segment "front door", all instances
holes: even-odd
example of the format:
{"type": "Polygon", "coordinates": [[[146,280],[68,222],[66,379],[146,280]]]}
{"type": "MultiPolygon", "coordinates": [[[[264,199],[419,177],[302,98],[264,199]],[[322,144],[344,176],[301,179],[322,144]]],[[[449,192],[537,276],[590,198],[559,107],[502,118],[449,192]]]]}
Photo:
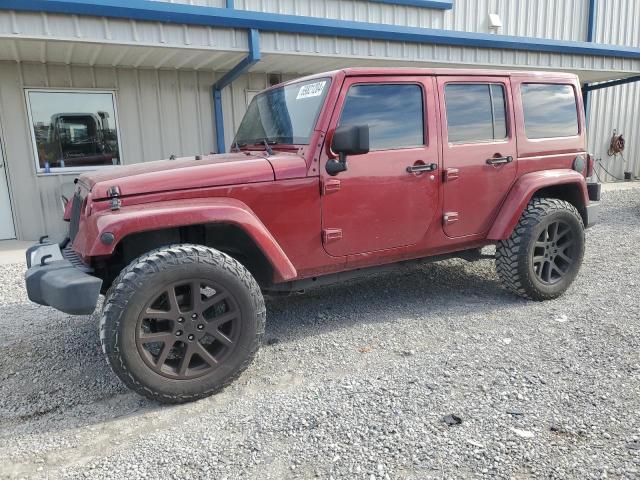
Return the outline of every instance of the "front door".
{"type": "Polygon", "coordinates": [[[2,153],[2,149],[0,144],[0,240],[10,239],[15,238],[15,234],[12,211],[10,201],[7,179],[6,165],[2,153]]]}
{"type": "Polygon", "coordinates": [[[348,77],[342,89],[331,123],[330,132],[340,125],[368,125],[370,130],[370,153],[348,157],[348,170],[333,177],[328,175],[324,168],[327,159],[325,154],[321,171],[322,189],[322,220],[324,249],[332,256],[344,256],[413,245],[422,240],[435,217],[438,206],[438,168],[439,160],[435,122],[434,94],[435,82],[432,77],[348,77]],[[412,167],[423,167],[421,172],[407,171],[412,167]],[[432,164],[435,171],[425,171],[425,166],[432,164]]]}
{"type": "Polygon", "coordinates": [[[443,189],[444,193],[443,216],[443,228],[448,237],[460,237],[487,233],[516,176],[517,161],[517,147],[509,77],[473,77],[473,82],[467,77],[453,77],[443,76],[438,78],[438,89],[441,106],[441,119],[443,134],[443,189]]]}

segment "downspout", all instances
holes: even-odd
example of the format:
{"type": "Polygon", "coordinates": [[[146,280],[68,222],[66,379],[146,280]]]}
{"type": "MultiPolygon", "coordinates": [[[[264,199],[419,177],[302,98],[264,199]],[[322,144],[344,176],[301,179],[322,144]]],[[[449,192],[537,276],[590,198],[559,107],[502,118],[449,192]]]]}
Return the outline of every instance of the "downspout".
{"type": "MultiPolygon", "coordinates": [[[[587,34],[586,42],[595,42],[596,18],[597,0],[589,0],[588,11],[587,34]]],[[[590,97],[589,93],[588,84],[584,83],[583,86],[583,100],[585,115],[585,119],[588,125],[589,117],[589,103],[590,97]]]]}
{"type": "MultiPolygon", "coordinates": [[[[240,76],[248,71],[250,67],[257,63],[261,59],[260,44],[260,35],[258,29],[252,29],[248,31],[249,54],[232,69],[221,78],[213,85],[212,90],[214,109],[214,121],[216,133],[217,153],[225,153],[226,149],[225,145],[224,122],[222,103],[222,90],[240,76]]],[[[233,0],[228,0],[227,5],[233,4],[233,0]]]]}

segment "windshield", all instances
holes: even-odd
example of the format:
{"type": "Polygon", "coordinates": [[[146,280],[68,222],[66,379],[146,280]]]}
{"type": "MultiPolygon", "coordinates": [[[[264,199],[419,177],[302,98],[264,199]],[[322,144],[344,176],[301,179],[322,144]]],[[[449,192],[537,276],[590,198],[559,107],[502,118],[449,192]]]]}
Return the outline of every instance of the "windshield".
{"type": "Polygon", "coordinates": [[[239,146],[258,144],[266,141],[270,143],[297,144],[308,144],[318,116],[331,82],[329,78],[311,80],[269,90],[254,97],[250,104],[238,130],[234,143],[239,146]]]}

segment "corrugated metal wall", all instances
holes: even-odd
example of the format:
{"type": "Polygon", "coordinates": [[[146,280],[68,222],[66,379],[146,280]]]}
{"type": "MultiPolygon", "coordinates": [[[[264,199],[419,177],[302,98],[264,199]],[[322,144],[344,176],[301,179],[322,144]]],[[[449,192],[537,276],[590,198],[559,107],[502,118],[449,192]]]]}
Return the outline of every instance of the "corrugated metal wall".
{"type": "MultiPolygon", "coordinates": [[[[123,160],[125,164],[168,158],[172,154],[184,156],[215,151],[213,115],[210,89],[218,75],[210,72],[92,67],[0,62],[0,120],[14,208],[18,222],[18,235],[22,238],[35,238],[44,233],[60,233],[64,227],[61,223],[60,194],[70,195],[76,174],[61,175],[53,174],[36,175],[34,155],[27,116],[24,88],[96,88],[116,91],[123,160]]],[[[224,113],[227,125],[227,143],[231,142],[233,134],[246,110],[246,90],[263,90],[267,85],[266,74],[244,75],[224,92],[224,113]]]]}
{"type": "MultiPolygon", "coordinates": [[[[359,0],[235,0],[235,8],[247,10],[377,23],[430,28],[438,28],[477,32],[488,32],[488,13],[498,13],[502,19],[504,26],[498,33],[568,40],[583,40],[586,35],[588,0],[454,0],[454,9],[444,10],[389,4],[359,0]]],[[[224,7],[226,2],[222,0],[172,0],[171,3],[180,3],[218,7],[224,7]]]]}
{"type": "MultiPolygon", "coordinates": [[[[248,47],[246,31],[194,26],[90,17],[57,15],[41,13],[0,11],[0,60],[110,66],[159,69],[166,68],[218,71],[230,70],[243,58],[248,47]]],[[[610,72],[640,72],[640,60],[604,57],[452,46],[291,34],[263,31],[261,41],[263,60],[254,67],[254,71],[300,73],[309,73],[355,65],[460,66],[535,68],[571,71],[592,76],[591,80],[610,77],[610,72]]],[[[507,5],[504,29],[518,33],[521,18],[527,15],[521,3],[487,0],[484,5],[491,11],[490,4],[507,5]]],[[[469,18],[484,22],[486,14],[470,15],[474,10],[460,0],[456,7],[469,14],[469,18]]],[[[540,22],[539,35],[551,35],[554,22],[540,22]]],[[[553,15],[539,6],[532,9],[541,15],[553,15]]],[[[372,8],[406,8],[373,3],[372,8]]],[[[435,11],[435,15],[455,15],[450,12],[435,11]]],[[[480,25],[469,25],[470,29],[482,29],[480,25]]],[[[540,5],[552,5],[545,0],[540,5]]],[[[434,11],[419,8],[420,12],[434,11]]],[[[454,18],[468,18],[462,14],[454,18]]],[[[584,22],[576,22],[576,28],[584,22]]]]}
{"type": "MultiPolygon", "coordinates": [[[[64,65],[60,64],[0,62],[0,116],[1,130],[20,238],[36,238],[39,234],[61,232],[59,196],[71,192],[73,175],[36,175],[23,89],[29,87],[114,89],[117,94],[124,164],[166,158],[171,155],[192,155],[216,150],[209,88],[220,74],[208,71],[64,65]]],[[[456,0],[454,10],[446,11],[391,5],[355,0],[236,0],[237,8],[364,21],[487,32],[487,14],[494,11],[501,15],[504,26],[499,33],[579,40],[586,35],[586,0],[456,0]]],[[[576,60],[565,55],[459,48],[267,33],[263,37],[263,52],[287,61],[289,72],[293,63],[301,74],[331,68],[332,58],[372,62],[393,61],[472,64],[516,64],[532,68],[547,67],[568,68],[576,60]],[[319,58],[324,68],[305,67],[302,55],[319,58]]],[[[627,168],[640,175],[640,85],[635,84],[592,93],[589,134],[589,146],[616,177],[627,168]],[[606,150],[613,128],[627,135],[627,166],[606,157],[606,150]]],[[[640,29],[634,21],[640,16],[640,3],[636,0],[599,0],[597,39],[602,42],[640,46],[640,29]]],[[[64,34],[70,38],[89,21],[113,42],[132,35],[134,42],[142,30],[149,44],[166,42],[167,31],[156,23],[146,23],[141,31],[137,22],[77,18],[75,22],[52,22],[57,16],[49,16],[46,22],[33,13],[33,27],[50,29],[42,34],[47,38],[69,23],[70,30],[64,34]]],[[[246,108],[247,93],[267,87],[267,74],[257,72],[240,78],[222,93],[226,127],[226,140],[229,144],[246,108]]],[[[219,38],[225,49],[237,51],[243,48],[244,33],[228,31],[219,38]]],[[[582,67],[595,70],[616,67],[600,58],[581,57],[582,67]]],[[[27,35],[31,22],[15,22],[3,25],[17,35],[27,35]]],[[[176,28],[175,44],[192,42],[191,27],[176,28]]],[[[191,0],[187,3],[223,6],[224,0],[191,0]]],[[[198,29],[207,34],[203,46],[211,44],[211,29],[198,29]]],[[[631,61],[612,59],[623,70],[631,61]]],[[[268,71],[279,72],[275,60],[268,71]]],[[[294,78],[297,74],[289,73],[282,80],[294,78]]]]}
{"type": "MultiPolygon", "coordinates": [[[[610,181],[623,178],[624,171],[630,171],[636,176],[640,176],[640,82],[604,89],[592,92],[589,113],[590,122],[588,127],[590,151],[602,160],[602,166],[596,170],[603,181],[610,181]],[[626,148],[623,157],[609,157],[607,152],[614,129],[626,137],[626,148]]],[[[597,5],[596,42],[640,47],[640,0],[599,0],[597,5]]]]}
{"type": "Polygon", "coordinates": [[[630,171],[636,176],[640,176],[640,83],[619,86],[592,92],[591,96],[590,113],[588,129],[589,150],[602,162],[595,170],[602,181],[610,181],[622,179],[625,171],[630,171]],[[607,152],[614,129],[625,136],[626,146],[623,156],[609,157],[607,152]]]}

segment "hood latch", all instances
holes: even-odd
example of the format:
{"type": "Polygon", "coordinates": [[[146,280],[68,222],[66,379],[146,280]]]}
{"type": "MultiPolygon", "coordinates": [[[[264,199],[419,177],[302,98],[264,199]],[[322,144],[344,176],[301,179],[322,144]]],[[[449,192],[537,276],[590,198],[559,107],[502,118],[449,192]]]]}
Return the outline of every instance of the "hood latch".
{"type": "Polygon", "coordinates": [[[112,186],[107,189],[107,195],[110,199],[110,207],[112,211],[119,210],[121,207],[122,202],[119,198],[121,194],[120,190],[118,186],[112,186]]]}

